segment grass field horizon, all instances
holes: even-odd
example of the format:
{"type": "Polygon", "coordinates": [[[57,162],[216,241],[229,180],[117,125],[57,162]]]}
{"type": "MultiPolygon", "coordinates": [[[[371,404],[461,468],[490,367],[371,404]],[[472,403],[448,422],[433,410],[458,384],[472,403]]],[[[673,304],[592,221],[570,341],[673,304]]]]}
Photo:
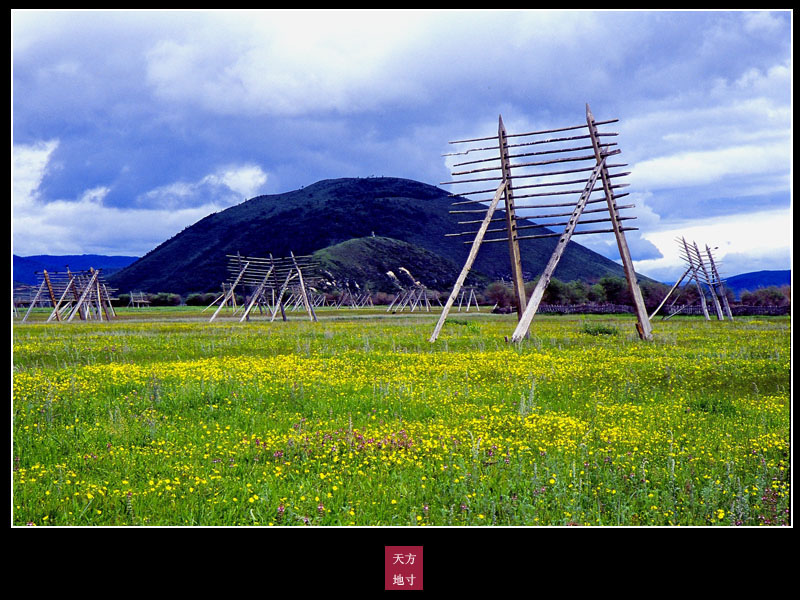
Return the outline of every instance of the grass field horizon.
{"type": "Polygon", "coordinates": [[[318,309],[318,323],[295,311],[287,322],[256,315],[246,324],[224,312],[211,324],[201,307],[118,309],[119,318],[111,322],[44,323],[47,311],[33,311],[31,322],[13,325],[13,525],[62,526],[746,526],[791,525],[790,452],[791,372],[790,317],[741,317],[730,323],[678,316],[667,321],[653,320],[653,342],[639,341],[633,315],[537,315],[528,338],[517,346],[505,343],[516,322],[515,315],[453,312],[436,343],[427,342],[440,313],[318,309]]]}

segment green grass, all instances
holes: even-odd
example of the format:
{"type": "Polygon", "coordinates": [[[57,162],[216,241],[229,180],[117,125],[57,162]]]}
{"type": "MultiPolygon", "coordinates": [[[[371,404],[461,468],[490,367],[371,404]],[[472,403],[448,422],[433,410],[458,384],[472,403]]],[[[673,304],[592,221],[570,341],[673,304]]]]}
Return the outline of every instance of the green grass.
{"type": "Polygon", "coordinates": [[[529,338],[517,347],[504,342],[516,323],[514,316],[455,313],[434,345],[427,342],[439,313],[387,314],[384,310],[318,310],[319,322],[311,323],[298,311],[286,323],[257,317],[245,324],[224,313],[212,324],[200,307],[122,309],[113,323],[44,324],[42,314],[29,324],[14,323],[13,522],[17,525],[673,525],[778,525],[790,523],[790,323],[787,317],[742,318],[730,323],[683,316],[654,324],[654,342],[640,342],[629,316],[536,316],[529,338]]]}

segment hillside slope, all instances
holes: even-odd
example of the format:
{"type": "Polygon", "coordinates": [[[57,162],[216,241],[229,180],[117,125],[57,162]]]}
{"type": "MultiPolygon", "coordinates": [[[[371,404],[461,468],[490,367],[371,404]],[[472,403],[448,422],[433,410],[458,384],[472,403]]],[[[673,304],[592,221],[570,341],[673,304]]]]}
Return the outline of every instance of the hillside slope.
{"type": "MultiPolygon", "coordinates": [[[[305,255],[357,238],[380,237],[401,241],[429,252],[452,264],[449,275],[442,273],[433,280],[420,279],[427,287],[445,289],[453,284],[469,252],[469,244],[443,234],[459,231],[458,216],[449,214],[452,200],[446,191],[430,185],[406,179],[382,177],[324,180],[301,189],[281,194],[260,196],[206,217],[158,246],[139,260],[108,278],[113,285],[123,290],[165,291],[179,293],[214,291],[228,278],[225,255],[238,253],[251,256],[272,256],[305,255]]],[[[571,241],[555,273],[556,277],[566,281],[578,278],[590,280],[607,275],[624,276],[620,265],[571,241]]],[[[509,278],[510,273],[507,243],[484,244],[473,267],[476,274],[490,279],[509,278]]],[[[557,238],[521,241],[522,264],[526,277],[531,279],[540,273],[553,251],[557,238]]]]}

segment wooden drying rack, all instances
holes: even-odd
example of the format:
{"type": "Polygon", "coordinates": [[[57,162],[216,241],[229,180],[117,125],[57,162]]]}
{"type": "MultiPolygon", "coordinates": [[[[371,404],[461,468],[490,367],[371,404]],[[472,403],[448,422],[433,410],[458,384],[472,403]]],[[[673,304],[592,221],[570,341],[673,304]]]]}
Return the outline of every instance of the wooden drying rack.
{"type": "Polygon", "coordinates": [[[472,167],[450,172],[454,179],[440,185],[473,185],[488,182],[497,183],[497,187],[488,189],[467,189],[451,195],[457,200],[451,213],[482,218],[459,221],[459,225],[479,225],[477,230],[471,229],[452,233],[447,236],[473,236],[469,255],[430,339],[435,341],[483,243],[507,242],[518,322],[510,341],[518,342],[526,337],[545,290],[571,237],[575,235],[614,233],[637,317],[637,332],[642,340],[652,340],[652,331],[624,233],[638,228],[622,226],[622,222],[636,217],[619,215],[621,210],[633,208],[635,205],[618,205],[617,200],[629,194],[614,191],[629,185],[616,181],[630,172],[611,172],[628,165],[609,163],[608,158],[621,153],[615,142],[602,143],[601,138],[619,135],[614,132],[600,132],[597,126],[615,123],[618,119],[597,122],[586,104],[586,122],[579,125],[508,135],[500,115],[497,136],[457,140],[448,143],[461,146],[461,150],[443,156],[466,156],[476,152],[477,158],[453,164],[453,168],[472,167]],[[559,237],[554,251],[529,299],[526,299],[519,245],[520,240],[559,237]],[[543,203],[540,198],[577,195],[576,201],[543,203]],[[610,228],[577,230],[578,225],[608,223],[610,228]],[[502,199],[504,213],[503,217],[493,217],[502,199]],[[605,203],[602,208],[585,209],[588,204],[605,203]],[[477,146],[462,146],[490,141],[497,144],[477,146]],[[599,217],[581,220],[582,215],[590,213],[599,217]],[[549,228],[564,226],[562,234],[549,228]],[[591,198],[594,192],[603,193],[601,198],[591,198]],[[578,131],[575,135],[551,135],[578,131]],[[491,228],[492,223],[504,223],[500,227],[491,228]],[[520,230],[535,230],[520,236],[520,230]],[[517,212],[521,210],[528,212],[523,218],[517,212]],[[567,163],[583,163],[573,168],[567,163]],[[562,165],[572,168],[559,168],[552,165],[562,165]],[[484,195],[493,192],[492,198],[484,195]]]}

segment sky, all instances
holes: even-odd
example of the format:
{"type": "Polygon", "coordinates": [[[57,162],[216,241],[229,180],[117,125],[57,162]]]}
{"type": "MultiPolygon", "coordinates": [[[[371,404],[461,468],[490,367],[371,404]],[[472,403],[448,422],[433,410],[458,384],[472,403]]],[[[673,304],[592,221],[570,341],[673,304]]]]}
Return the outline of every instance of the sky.
{"type": "MultiPolygon", "coordinates": [[[[338,10],[188,11],[12,10],[12,252],[19,255],[91,253],[140,256],[204,217],[258,195],[288,192],[329,178],[383,176],[407,178],[438,186],[451,179],[447,141],[496,134],[500,114],[509,133],[580,124],[588,102],[597,120],[617,118],[618,143],[631,175],[627,178],[638,229],[626,235],[637,272],[662,281],[675,281],[685,269],[675,239],[679,235],[713,249],[723,275],[791,268],[792,58],[792,12],[696,11],[338,10]]],[[[618,262],[619,256],[613,234],[582,236],[576,241],[618,262]]]]}

